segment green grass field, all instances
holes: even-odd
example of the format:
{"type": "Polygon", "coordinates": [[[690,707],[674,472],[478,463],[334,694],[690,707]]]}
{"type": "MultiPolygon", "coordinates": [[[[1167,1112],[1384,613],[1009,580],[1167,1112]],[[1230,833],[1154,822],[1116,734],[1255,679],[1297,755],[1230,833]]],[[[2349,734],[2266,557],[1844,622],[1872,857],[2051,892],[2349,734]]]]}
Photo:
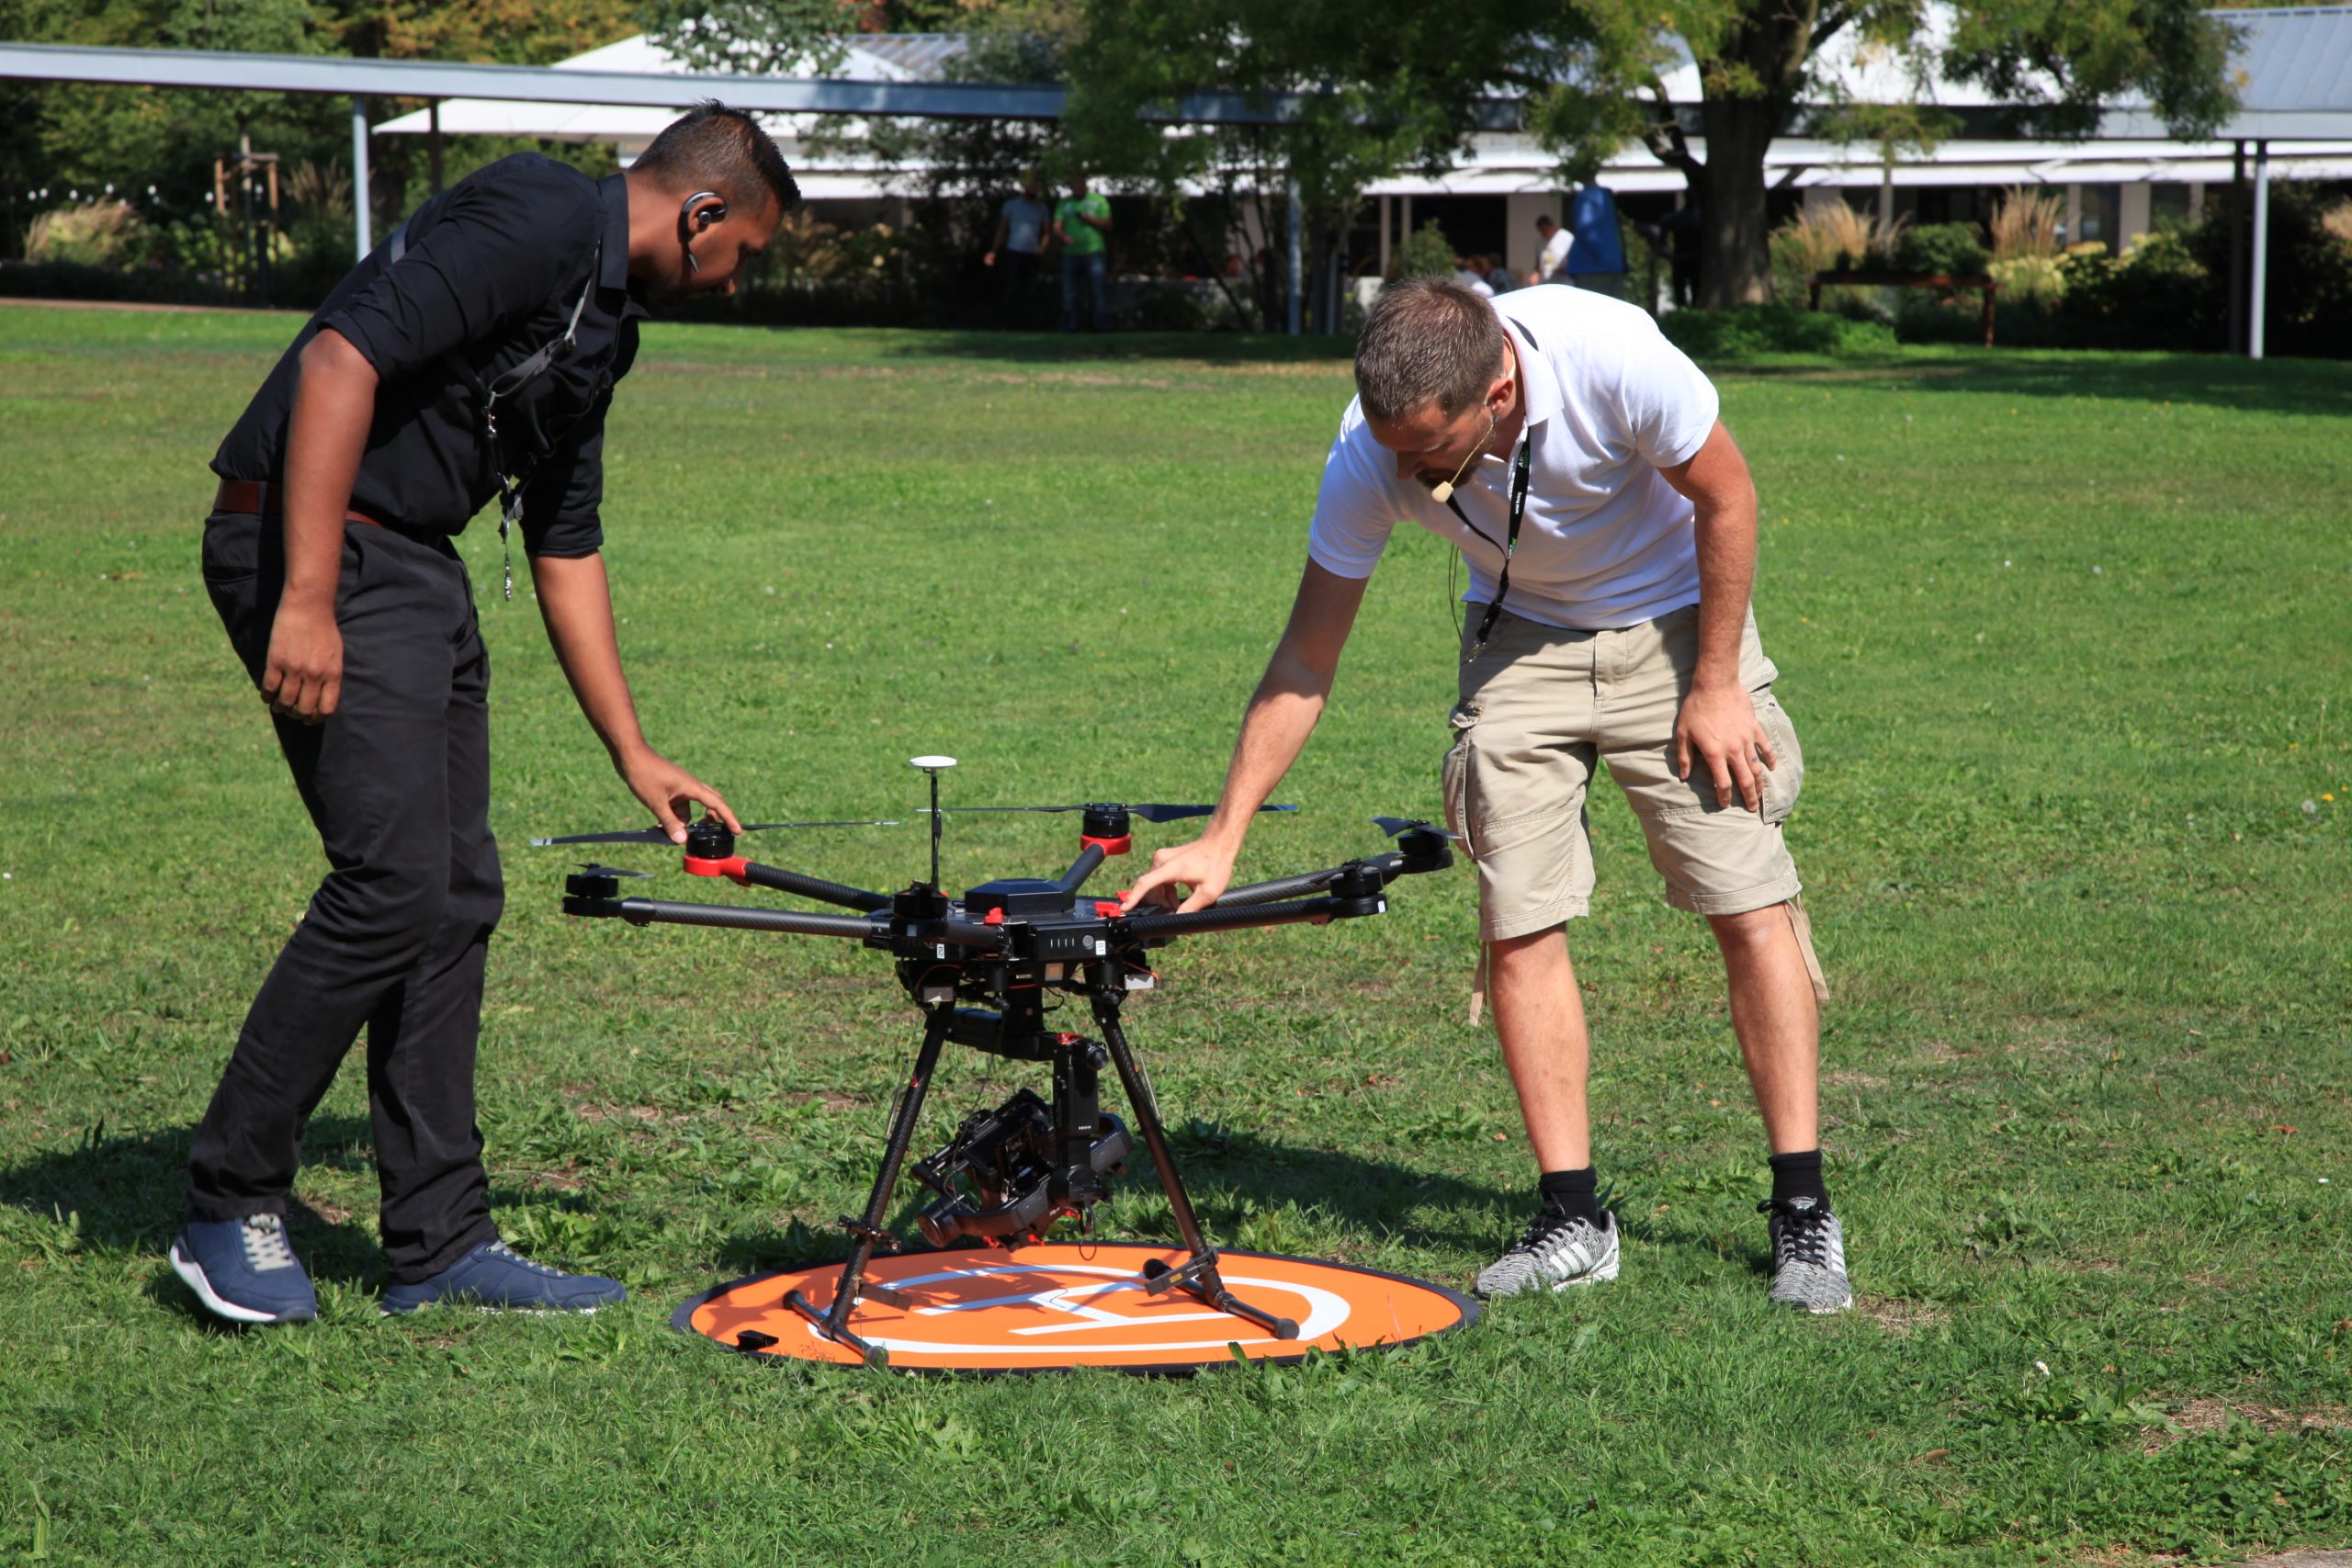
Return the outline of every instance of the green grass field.
{"type": "MultiPolygon", "coordinates": [[[[365,1088],[354,1063],[310,1126],[294,1235],[322,1284],[319,1324],[246,1337],[209,1330],[165,1263],[187,1141],[248,999],[322,868],[316,844],[196,575],[208,457],[296,322],[292,317],[0,310],[0,1559],[120,1563],[1786,1562],[2228,1561],[2286,1545],[2352,1543],[2352,588],[2351,367],[2009,353],[1723,367],[1724,411],[1755,468],[1766,513],[1757,612],[1808,756],[1792,837],[1836,998],[1825,1019],[1826,1137],[1861,1307],[1841,1321],[1796,1320],[1764,1304],[1761,1148],[1703,926],[1664,908],[1623,801],[1600,795],[1600,898],[1573,935],[1596,1035],[1598,1154],[1628,1231],[1623,1279],[1592,1292],[1505,1303],[1475,1329],[1404,1351],[1182,1380],[908,1378],[757,1365],[667,1329],[676,1302],[729,1277],[838,1252],[829,1223],[862,1198],[914,1021],[881,960],[848,945],[563,919],[560,862],[525,839],[639,820],[565,692],[526,597],[500,607],[494,529],[464,537],[495,660],[496,801],[510,886],[485,1020],[481,1109],[502,1224],[530,1252],[623,1276],[633,1303],[584,1323],[452,1315],[379,1321],[365,1088]]],[[[805,836],[761,853],[835,878],[894,886],[922,868],[916,751],[954,752],[963,802],[1208,797],[1295,580],[1322,453],[1349,392],[1344,349],[1205,339],[1056,340],[673,326],[653,330],[614,418],[606,525],[626,654],[652,739],[760,817],[899,816],[909,828],[805,836]]],[[[1402,884],[1387,919],[1179,944],[1130,1021],[1217,1235],[1463,1283],[1521,1221],[1533,1172],[1490,1034],[1465,1023],[1473,882],[1461,870],[1402,884]]],[[[1374,848],[1370,814],[1431,812],[1452,678],[1445,553],[1401,532],[1373,592],[1331,710],[1241,870],[1269,875],[1374,848]]],[[[949,882],[1059,869],[1071,819],[984,816],[954,824],[949,882]]],[[[991,1058],[950,1055],[926,1134],[1021,1080],[991,1058]]],[[[1167,1210],[1131,1177],[1109,1233],[1155,1234],[1167,1210]]]]}

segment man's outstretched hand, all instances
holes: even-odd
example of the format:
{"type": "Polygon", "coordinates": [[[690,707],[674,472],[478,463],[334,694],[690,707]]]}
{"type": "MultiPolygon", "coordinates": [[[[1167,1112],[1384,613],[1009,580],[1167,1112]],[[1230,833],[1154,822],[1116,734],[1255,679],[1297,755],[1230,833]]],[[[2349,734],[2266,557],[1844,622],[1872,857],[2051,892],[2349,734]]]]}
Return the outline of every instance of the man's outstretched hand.
{"type": "Polygon", "coordinates": [[[1121,897],[1122,913],[1130,913],[1146,903],[1159,910],[1190,911],[1206,908],[1221,897],[1229,886],[1237,852],[1206,838],[1155,851],[1150,869],[1121,897]]]}
{"type": "Polygon", "coordinates": [[[730,831],[741,831],[740,820],[716,790],[657,752],[649,749],[616,762],[617,770],[633,794],[647,807],[673,843],[684,845],[686,837],[685,819],[691,813],[688,807],[698,805],[726,823],[730,831]]]}

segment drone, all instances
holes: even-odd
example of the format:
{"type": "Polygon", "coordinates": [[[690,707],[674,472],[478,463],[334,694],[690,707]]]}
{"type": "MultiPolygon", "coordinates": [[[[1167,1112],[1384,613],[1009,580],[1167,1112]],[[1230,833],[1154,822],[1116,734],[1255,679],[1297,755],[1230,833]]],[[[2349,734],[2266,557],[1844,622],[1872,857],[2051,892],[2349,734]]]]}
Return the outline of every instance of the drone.
{"type": "MultiPolygon", "coordinates": [[[[828,1303],[792,1290],[784,1301],[820,1335],[873,1365],[887,1365],[887,1353],[856,1334],[852,1316],[862,1299],[901,1309],[921,1304],[901,1291],[864,1277],[876,1252],[901,1249],[885,1223],[904,1171],[930,1194],[915,1223],[932,1249],[977,1245],[1009,1248],[1041,1240],[1057,1223],[1074,1221],[1085,1233],[1140,1135],[1172,1212],[1186,1258],[1146,1264],[1144,1292],[1154,1297],[1179,1291],[1286,1341],[1298,1338],[1297,1323],[1254,1306],[1228,1290],[1177,1170],[1153,1091],[1120,1021],[1126,998],[1156,985],[1150,952],[1177,937],[1383,914],[1390,881],[1450,866],[1453,835],[1420,818],[1374,818],[1396,848],[1335,866],[1236,887],[1198,911],[1123,911],[1117,899],[1089,897],[1083,886],[1107,858],[1130,852],[1134,819],[1159,822],[1210,814],[1214,807],[1101,802],[1048,807],[940,807],[940,772],[957,765],[951,756],[911,759],[930,777],[931,876],[888,895],[751,861],[736,853],[735,833],[711,818],[688,826],[684,870],[854,911],[842,914],[620,897],[621,870],[594,863],[566,877],[565,915],[846,939],[891,956],[899,982],[925,1020],[915,1066],[893,1110],[879,1168],[862,1215],[841,1219],[852,1247],[828,1303]],[[1059,877],[999,877],[950,897],[939,877],[942,824],[949,811],[1081,812],[1079,854],[1059,877]],[[1024,1087],[997,1107],[966,1115],[944,1147],[908,1168],[907,1156],[944,1045],[1051,1067],[1051,1100],[1024,1087]],[[1089,1006],[1097,1035],[1061,1030],[1047,1014],[1048,997],[1079,998],[1089,1006]],[[1100,1073],[1114,1069],[1136,1126],[1102,1109],[1100,1073]]],[[[661,829],[534,841],[669,843],[661,829]]]]}

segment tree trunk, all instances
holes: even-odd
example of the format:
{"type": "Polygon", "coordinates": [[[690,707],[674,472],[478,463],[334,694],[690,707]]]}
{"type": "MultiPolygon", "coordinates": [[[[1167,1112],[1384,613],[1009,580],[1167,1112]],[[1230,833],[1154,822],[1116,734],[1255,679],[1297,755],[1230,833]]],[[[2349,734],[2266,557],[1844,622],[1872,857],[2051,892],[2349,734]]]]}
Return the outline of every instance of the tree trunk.
{"type": "Polygon", "coordinates": [[[1771,287],[1764,159],[1779,119],[1778,107],[1751,99],[1702,105],[1702,121],[1706,142],[1706,160],[1700,183],[1701,225],[1699,307],[1718,310],[1769,300],[1771,287]]]}
{"type": "MultiPolygon", "coordinates": [[[[1821,7],[1820,0],[1742,0],[1740,17],[1725,37],[1716,61],[1738,68],[1735,75],[1749,84],[1742,94],[1703,87],[1700,123],[1708,146],[1701,188],[1702,214],[1700,302],[1703,309],[1719,309],[1770,299],[1771,289],[1765,156],[1801,86],[1821,7]]],[[[1702,64],[1702,84],[1718,75],[1702,64]]]]}

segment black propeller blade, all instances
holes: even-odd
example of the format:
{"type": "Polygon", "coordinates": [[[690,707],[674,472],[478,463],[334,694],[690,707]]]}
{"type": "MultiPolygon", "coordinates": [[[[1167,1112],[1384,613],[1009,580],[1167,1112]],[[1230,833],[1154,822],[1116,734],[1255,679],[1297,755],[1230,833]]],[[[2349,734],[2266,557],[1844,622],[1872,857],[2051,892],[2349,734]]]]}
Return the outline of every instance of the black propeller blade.
{"type": "Polygon", "coordinates": [[[1370,819],[1393,840],[1408,832],[1417,830],[1431,832],[1455,842],[1463,842],[1461,836],[1425,819],[1377,816],[1370,819]]]}
{"type": "MultiPolygon", "coordinates": [[[[549,847],[577,844],[605,843],[673,845],[664,829],[656,828],[533,839],[529,842],[534,847],[549,847]]],[[[749,832],[783,829],[816,829],[900,825],[896,819],[884,820],[829,821],[767,823],[746,825],[742,831],[749,832]]]]}
{"type": "MultiPolygon", "coordinates": [[[[1098,809],[1125,811],[1131,815],[1156,823],[1211,815],[1217,808],[1213,805],[1133,804],[1103,802],[1066,805],[993,807],[946,807],[940,808],[943,813],[1014,812],[1063,813],[1098,809]]],[[[1268,804],[1258,808],[1260,812],[1296,812],[1299,808],[1294,805],[1268,804]]]]}

